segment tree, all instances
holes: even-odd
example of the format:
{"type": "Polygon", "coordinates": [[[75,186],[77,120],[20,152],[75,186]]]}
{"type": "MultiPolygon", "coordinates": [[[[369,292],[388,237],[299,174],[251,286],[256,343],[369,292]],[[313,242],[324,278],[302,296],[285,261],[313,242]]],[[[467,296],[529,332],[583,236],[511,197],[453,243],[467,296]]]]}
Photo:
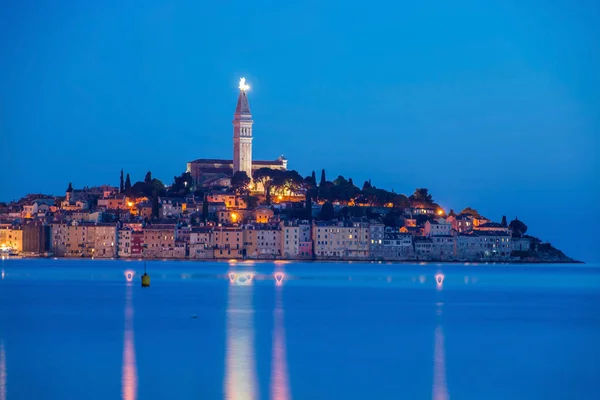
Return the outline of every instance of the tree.
{"type": "Polygon", "coordinates": [[[397,211],[389,211],[391,212],[387,213],[383,219],[383,222],[385,226],[397,227],[400,225],[399,222],[400,213],[397,211]]]}
{"type": "Polygon", "coordinates": [[[131,182],[129,173],[127,173],[124,186],[125,192],[129,192],[131,189],[131,182]]]}
{"type": "MultiPolygon", "coordinates": [[[[268,196],[271,188],[271,184],[272,178],[274,174],[274,170],[264,167],[255,171],[253,175],[253,179],[256,185],[262,185],[265,192],[265,196],[268,196]]],[[[270,201],[270,196],[269,199],[270,201]]]]}
{"type": "Polygon", "coordinates": [[[461,211],[460,214],[461,215],[469,215],[476,218],[482,218],[481,214],[476,210],[470,207],[467,207],[461,211]]]}
{"type": "Polygon", "coordinates": [[[144,183],[149,184],[152,182],[152,176],[151,171],[148,171],[146,174],[144,179],[144,183]]]}
{"type": "Polygon", "coordinates": [[[392,203],[395,208],[400,208],[405,209],[410,207],[410,202],[408,198],[405,195],[401,194],[397,194],[393,199],[392,203]]]}
{"type": "Polygon", "coordinates": [[[328,221],[333,219],[335,214],[334,213],[334,208],[332,203],[330,202],[325,202],[322,207],[321,210],[320,215],[320,219],[323,220],[328,221]]]}
{"type": "Polygon", "coordinates": [[[413,204],[420,205],[430,205],[434,203],[432,196],[429,193],[427,188],[417,188],[414,193],[414,194],[410,196],[410,200],[413,204]]]}
{"type": "Polygon", "coordinates": [[[457,215],[453,209],[450,209],[450,211],[448,215],[449,216],[456,217],[457,215]]]}
{"type": "Polygon", "coordinates": [[[327,181],[326,180],[326,176],[325,171],[326,170],[322,169],[320,182],[319,185],[319,186],[323,186],[325,185],[327,181]]]}
{"type": "Polygon", "coordinates": [[[159,215],[159,211],[160,205],[159,206],[158,196],[155,195],[152,199],[152,218],[157,219],[159,215]]]}
{"type": "Polygon", "coordinates": [[[519,218],[515,218],[514,220],[510,222],[509,227],[512,231],[514,236],[520,236],[524,235],[527,231],[527,225],[526,225],[521,221],[517,219],[519,218]]]}
{"type": "Polygon", "coordinates": [[[501,226],[503,227],[507,227],[507,218],[506,216],[502,216],[501,226]]]}
{"type": "Polygon", "coordinates": [[[71,193],[69,192],[73,192],[73,189],[72,184],[70,181],[67,189],[66,192],[71,193]]]}
{"type": "Polygon", "coordinates": [[[362,191],[368,190],[372,188],[371,181],[372,180],[369,180],[364,182],[362,190],[364,190],[362,191]]]}
{"type": "Polygon", "coordinates": [[[247,195],[243,197],[243,198],[246,204],[246,208],[249,209],[253,209],[257,207],[258,205],[259,200],[258,197],[250,195],[247,195]]]}
{"type": "Polygon", "coordinates": [[[307,191],[305,202],[306,216],[309,221],[313,220],[312,219],[312,200],[311,196],[307,191]]]}
{"type": "Polygon", "coordinates": [[[311,179],[313,187],[316,187],[317,185],[316,178],[316,174],[314,170],[313,170],[311,175],[311,179]]]}
{"type": "Polygon", "coordinates": [[[121,169],[120,174],[120,180],[119,193],[124,193],[124,173],[123,169],[121,169]]]}
{"type": "MultiPolygon", "coordinates": [[[[184,197],[188,195],[191,191],[193,186],[193,178],[189,172],[184,172],[179,176],[175,176],[172,184],[167,191],[167,195],[174,197],[184,197]]],[[[164,190],[164,186],[160,180],[156,179],[152,179],[149,185],[153,190],[157,190],[159,191],[164,190]]]]}
{"type": "Polygon", "coordinates": [[[239,195],[246,195],[249,193],[248,186],[252,180],[248,176],[245,171],[236,171],[231,179],[231,186],[234,191],[239,195]]]}

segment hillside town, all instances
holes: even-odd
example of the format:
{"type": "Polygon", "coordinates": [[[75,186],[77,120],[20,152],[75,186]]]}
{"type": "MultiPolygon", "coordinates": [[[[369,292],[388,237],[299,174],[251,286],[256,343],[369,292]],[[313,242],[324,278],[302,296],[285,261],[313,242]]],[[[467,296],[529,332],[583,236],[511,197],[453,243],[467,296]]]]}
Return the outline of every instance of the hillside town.
{"type": "Polygon", "coordinates": [[[288,160],[282,155],[271,161],[260,161],[252,159],[253,123],[247,93],[250,87],[242,77],[233,122],[233,159],[197,159],[186,163],[184,172],[167,185],[147,172],[143,179],[132,184],[130,175],[120,171],[119,185],[75,188],[70,182],[63,196],[31,194],[19,200],[0,204],[0,250],[3,255],[106,258],[211,260],[215,259],[416,261],[569,262],[573,261],[551,245],[526,234],[527,226],[516,217],[509,224],[505,216],[500,222],[482,216],[478,211],[468,207],[459,212],[447,211],[435,202],[427,188],[419,188],[409,196],[375,187],[369,179],[360,188],[342,175],[329,181],[323,169],[318,183],[314,171],[306,178],[288,167],[288,160]]]}
{"type": "MultiPolygon", "coordinates": [[[[373,188],[366,181],[364,190],[356,189],[355,197],[342,200],[347,194],[339,186],[351,187],[342,176],[332,182],[323,179],[322,185],[313,185],[314,177],[308,177],[294,190],[289,190],[290,184],[283,183],[285,190],[256,174],[256,183],[262,180],[267,185],[266,194],[252,194],[246,188],[252,184],[248,181],[243,188],[207,188],[193,192],[185,189],[185,197],[171,197],[176,183],[161,195],[147,197],[131,188],[106,186],[75,189],[70,184],[64,196],[29,195],[13,203],[0,203],[0,248],[4,255],[138,259],[230,260],[234,259],[293,260],[438,261],[498,261],[571,261],[551,246],[525,234],[527,226],[519,220],[495,222],[482,216],[475,210],[467,208],[458,213],[446,211],[432,201],[427,189],[418,189],[409,197],[373,188]]],[[[138,187],[153,186],[151,178],[138,187]]]]}

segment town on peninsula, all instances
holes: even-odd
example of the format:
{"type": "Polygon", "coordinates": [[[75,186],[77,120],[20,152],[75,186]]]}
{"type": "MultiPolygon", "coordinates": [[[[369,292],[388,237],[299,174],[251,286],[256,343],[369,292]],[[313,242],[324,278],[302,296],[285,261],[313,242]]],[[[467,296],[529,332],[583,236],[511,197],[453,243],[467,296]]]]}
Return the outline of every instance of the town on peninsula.
{"type": "Polygon", "coordinates": [[[187,162],[185,171],[167,186],[149,172],[139,181],[133,183],[129,174],[120,170],[118,186],[76,187],[69,183],[64,195],[30,194],[17,201],[0,204],[0,251],[2,256],[115,258],[132,259],[229,260],[233,259],[288,260],[486,262],[575,262],[550,244],[527,234],[527,225],[516,217],[493,222],[471,207],[456,211],[445,209],[436,203],[427,188],[418,188],[409,196],[375,187],[370,180],[358,185],[350,178],[327,176],[325,169],[305,176],[288,168],[288,161],[283,155],[268,162],[252,159],[253,121],[248,99],[249,86],[242,77],[233,122],[233,159],[199,159],[187,162]]]}

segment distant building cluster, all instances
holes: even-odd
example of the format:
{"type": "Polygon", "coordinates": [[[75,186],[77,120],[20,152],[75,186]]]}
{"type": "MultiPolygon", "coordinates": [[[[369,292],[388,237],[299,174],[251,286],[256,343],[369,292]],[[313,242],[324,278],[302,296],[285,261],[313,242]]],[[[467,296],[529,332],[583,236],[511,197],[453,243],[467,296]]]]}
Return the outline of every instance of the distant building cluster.
{"type": "MultiPolygon", "coordinates": [[[[13,255],[100,258],[223,259],[387,260],[392,261],[415,260],[469,261],[484,260],[509,260],[513,251],[528,251],[534,239],[529,237],[513,237],[509,227],[469,215],[437,217],[433,209],[412,207],[405,210],[399,226],[385,226],[381,219],[350,217],[326,221],[318,219],[322,205],[314,204],[307,218],[293,218],[294,211],[306,209],[304,201],[297,199],[277,203],[270,206],[258,205],[249,209],[244,197],[226,190],[210,191],[200,198],[190,195],[185,198],[158,197],[159,216],[152,219],[152,205],[148,198],[131,198],[119,193],[117,187],[104,186],[77,190],[70,187],[63,197],[29,195],[17,202],[0,205],[0,250],[13,255]]],[[[379,211],[394,210],[386,207],[379,211]]]]}

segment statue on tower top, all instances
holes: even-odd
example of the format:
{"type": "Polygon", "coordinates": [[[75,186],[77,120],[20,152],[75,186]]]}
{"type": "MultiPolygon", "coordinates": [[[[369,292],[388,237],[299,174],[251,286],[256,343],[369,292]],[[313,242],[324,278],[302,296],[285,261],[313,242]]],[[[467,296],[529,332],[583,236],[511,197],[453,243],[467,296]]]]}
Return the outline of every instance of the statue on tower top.
{"type": "Polygon", "coordinates": [[[240,91],[246,92],[247,91],[251,88],[250,87],[246,82],[246,81],[245,77],[241,77],[239,83],[239,87],[240,91]]]}

